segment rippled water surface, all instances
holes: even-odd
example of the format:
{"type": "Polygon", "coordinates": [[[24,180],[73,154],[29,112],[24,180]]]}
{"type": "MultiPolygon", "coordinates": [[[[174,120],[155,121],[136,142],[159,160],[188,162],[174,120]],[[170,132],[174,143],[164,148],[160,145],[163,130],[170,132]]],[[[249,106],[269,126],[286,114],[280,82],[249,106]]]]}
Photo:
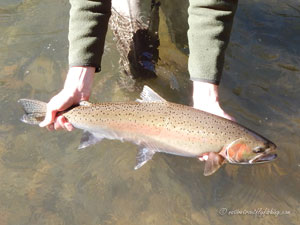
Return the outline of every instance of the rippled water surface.
{"type": "MultiPolygon", "coordinates": [[[[227,165],[210,177],[203,177],[203,164],[194,159],[162,154],[157,154],[152,161],[137,171],[133,170],[137,148],[134,144],[106,140],[94,146],[81,151],[76,150],[82,133],[78,130],[71,133],[61,132],[51,132],[19,122],[22,111],[16,101],[20,98],[34,98],[46,101],[61,89],[68,67],[67,58],[68,1],[48,0],[0,0],[0,160],[0,225],[37,224],[173,224],[298,224],[300,209],[300,137],[300,2],[295,0],[244,0],[240,1],[228,50],[221,88],[221,105],[242,124],[260,133],[278,144],[279,159],[270,164],[251,166],[237,166],[227,165]]],[[[189,105],[191,92],[187,69],[186,9],[188,1],[162,1],[160,16],[160,59],[157,69],[159,78],[138,83],[139,88],[146,83],[168,100],[189,105]],[[178,80],[179,90],[170,89],[169,81],[174,75],[178,80]]],[[[112,35],[109,30],[102,64],[103,70],[96,78],[91,101],[124,101],[135,100],[139,91],[130,92],[125,89],[119,79],[119,56],[112,35]]]]}

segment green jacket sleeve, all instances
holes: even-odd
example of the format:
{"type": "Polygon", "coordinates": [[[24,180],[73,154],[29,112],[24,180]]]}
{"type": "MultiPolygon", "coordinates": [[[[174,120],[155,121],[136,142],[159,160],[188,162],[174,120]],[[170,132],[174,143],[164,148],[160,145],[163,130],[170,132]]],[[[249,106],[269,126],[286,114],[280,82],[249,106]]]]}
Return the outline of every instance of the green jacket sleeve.
{"type": "Polygon", "coordinates": [[[237,6],[238,0],[190,0],[190,5],[188,10],[189,14],[188,24],[189,23],[188,37],[190,53],[188,65],[191,80],[196,81],[203,81],[215,84],[219,84],[222,72],[224,61],[225,50],[229,42],[233,19],[237,6]]]}
{"type": "Polygon", "coordinates": [[[88,66],[95,67],[96,71],[100,71],[101,62],[102,54],[103,54],[105,38],[108,26],[108,23],[111,12],[111,0],[70,0],[71,7],[70,11],[69,32],[69,66],[88,66]]]}

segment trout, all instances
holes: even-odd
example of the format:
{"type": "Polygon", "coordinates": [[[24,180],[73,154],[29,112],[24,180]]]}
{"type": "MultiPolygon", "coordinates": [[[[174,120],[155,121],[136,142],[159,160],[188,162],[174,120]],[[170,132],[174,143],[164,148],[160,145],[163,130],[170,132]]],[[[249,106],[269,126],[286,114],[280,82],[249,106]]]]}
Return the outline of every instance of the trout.
{"type": "MultiPolygon", "coordinates": [[[[144,86],[141,98],[134,102],[114,102],[93,104],[84,100],[78,105],[61,112],[74,127],[84,131],[79,147],[81,149],[95,144],[105,138],[132,142],[140,146],[136,159],[137,163],[135,169],[139,168],[152,158],[155,153],[160,152],[189,157],[194,157],[198,158],[202,156],[207,155],[204,168],[204,175],[207,176],[212,174],[220,168],[224,163],[237,164],[254,164],[268,162],[273,160],[277,157],[275,144],[258,134],[237,123],[203,111],[184,105],[168,102],[148,87],[144,86]]],[[[21,99],[19,101],[23,106],[25,113],[20,121],[30,124],[39,124],[44,118],[47,106],[46,103],[37,100],[21,99]]]]}

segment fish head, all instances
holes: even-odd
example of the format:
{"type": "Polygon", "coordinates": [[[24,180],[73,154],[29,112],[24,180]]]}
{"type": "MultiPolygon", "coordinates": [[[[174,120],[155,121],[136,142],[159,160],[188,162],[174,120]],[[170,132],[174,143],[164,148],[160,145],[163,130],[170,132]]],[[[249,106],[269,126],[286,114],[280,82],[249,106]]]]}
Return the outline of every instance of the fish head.
{"type": "Polygon", "coordinates": [[[264,163],[272,161],[277,158],[276,149],[276,145],[270,141],[269,141],[264,138],[258,136],[253,139],[245,139],[241,138],[236,140],[225,146],[223,148],[220,152],[208,152],[208,158],[206,161],[204,171],[204,175],[208,176],[212,174],[218,170],[223,164],[227,162],[231,164],[240,164],[249,165],[253,164],[264,163]]]}
{"type": "Polygon", "coordinates": [[[220,153],[226,160],[228,162],[232,164],[252,164],[263,163],[272,161],[277,158],[276,149],[276,145],[270,141],[269,141],[264,138],[258,136],[253,139],[245,139],[241,138],[234,141],[222,149],[220,153]]]}

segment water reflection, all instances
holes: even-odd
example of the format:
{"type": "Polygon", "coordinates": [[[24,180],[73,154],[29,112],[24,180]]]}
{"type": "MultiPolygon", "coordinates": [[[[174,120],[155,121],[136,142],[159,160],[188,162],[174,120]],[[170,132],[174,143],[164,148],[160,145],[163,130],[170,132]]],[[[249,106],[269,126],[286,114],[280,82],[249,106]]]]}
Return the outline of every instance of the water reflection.
{"type": "MultiPolygon", "coordinates": [[[[255,166],[237,166],[227,165],[210,178],[202,176],[203,166],[197,160],[161,154],[157,154],[152,161],[136,172],[133,169],[137,147],[133,144],[107,140],[83,151],[77,151],[81,132],[66,133],[62,132],[50,133],[41,129],[24,125],[17,120],[23,114],[16,102],[21,97],[35,98],[47,100],[60,89],[67,69],[67,41],[68,1],[11,1],[5,0],[0,3],[0,64],[0,178],[0,224],[185,224],[216,224],[243,223],[295,224],[299,216],[299,191],[300,177],[299,172],[300,92],[298,87],[300,83],[299,67],[299,3],[294,0],[283,1],[272,0],[240,2],[227,55],[225,70],[221,86],[222,102],[225,109],[236,117],[239,122],[271,139],[278,145],[279,159],[273,163],[255,166]],[[289,215],[266,215],[259,218],[248,215],[227,215],[221,216],[219,212],[221,208],[246,210],[263,209],[290,211],[289,215]]],[[[171,16],[172,10],[161,10],[160,35],[161,40],[159,70],[159,78],[145,81],[168,100],[188,104],[190,94],[185,51],[186,43],[185,36],[181,36],[186,25],[174,30],[164,15],[171,16]],[[170,89],[169,78],[171,72],[178,79],[179,91],[170,89]]],[[[121,88],[118,83],[119,67],[118,62],[119,58],[111,32],[109,32],[103,62],[103,71],[96,78],[92,101],[124,101],[133,100],[138,96],[137,92],[131,93],[121,88]]],[[[168,6],[168,1],[164,1],[162,5],[168,6]]],[[[182,3],[182,8],[186,7],[186,3],[182,3]]],[[[182,14],[182,21],[186,15],[182,14]]]]}

